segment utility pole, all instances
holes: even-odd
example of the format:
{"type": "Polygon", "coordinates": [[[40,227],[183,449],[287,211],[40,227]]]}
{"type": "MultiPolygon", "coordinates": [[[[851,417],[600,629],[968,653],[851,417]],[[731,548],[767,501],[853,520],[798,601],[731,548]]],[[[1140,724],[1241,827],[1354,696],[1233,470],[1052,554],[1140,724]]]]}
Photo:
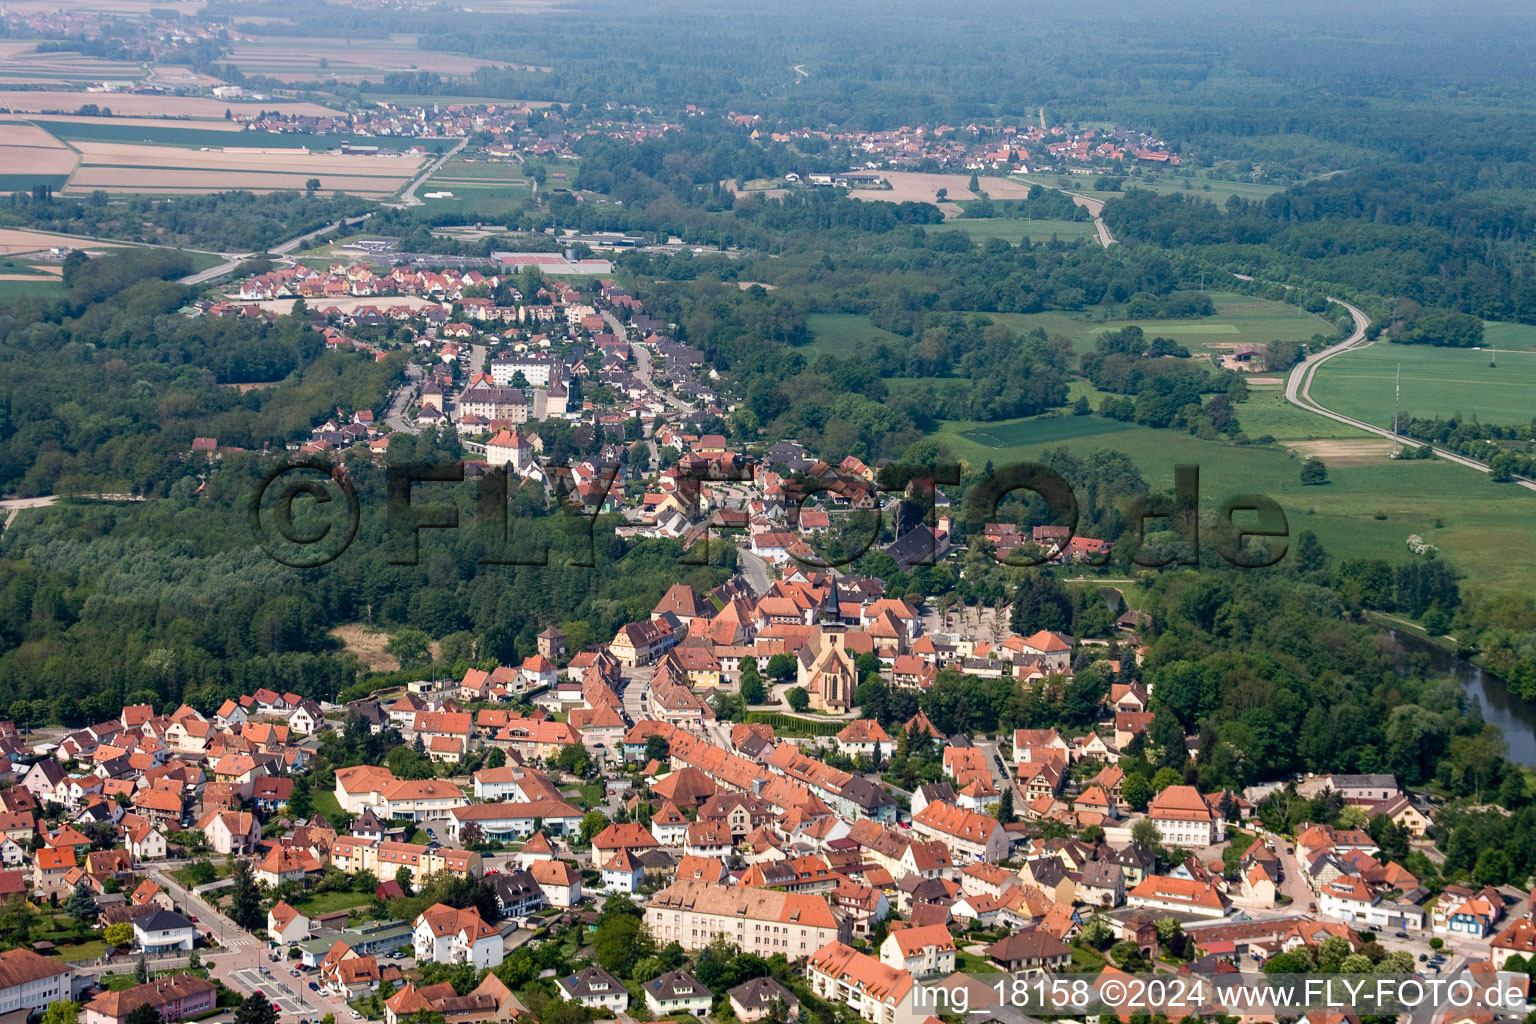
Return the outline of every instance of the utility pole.
{"type": "Polygon", "coordinates": [[[1393,443],[1392,458],[1397,458],[1399,454],[1399,423],[1401,366],[1400,361],[1397,366],[1394,405],[1393,434],[1393,443]]]}

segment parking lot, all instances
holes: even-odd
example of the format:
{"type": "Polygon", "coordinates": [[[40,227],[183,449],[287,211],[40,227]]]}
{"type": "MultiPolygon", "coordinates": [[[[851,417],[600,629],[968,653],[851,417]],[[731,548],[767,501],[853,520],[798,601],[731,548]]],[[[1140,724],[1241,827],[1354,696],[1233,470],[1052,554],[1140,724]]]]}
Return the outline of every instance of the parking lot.
{"type": "Polygon", "coordinates": [[[259,991],[278,1007],[280,1014],[304,1017],[312,1014],[312,1007],[300,993],[296,982],[290,984],[292,979],[278,979],[275,972],[262,974],[262,968],[242,968],[230,973],[231,978],[248,991],[259,991]]]}

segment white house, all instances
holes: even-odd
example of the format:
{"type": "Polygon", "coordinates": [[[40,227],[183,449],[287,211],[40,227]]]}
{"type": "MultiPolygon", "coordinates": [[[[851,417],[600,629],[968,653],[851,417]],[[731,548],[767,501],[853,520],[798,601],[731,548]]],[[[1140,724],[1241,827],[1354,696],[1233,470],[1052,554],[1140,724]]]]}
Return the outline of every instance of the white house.
{"type": "Polygon", "coordinates": [[[629,1002],[629,995],[625,986],[606,971],[598,967],[589,967],[572,974],[558,978],[556,983],[562,998],[588,1008],[604,1010],[617,1014],[626,1012],[629,1002]]]}
{"type": "Polygon", "coordinates": [[[180,950],[189,951],[193,949],[197,933],[196,925],[180,914],[170,911],[161,910],[154,913],[139,917],[132,922],[135,941],[146,954],[180,950]]]}
{"type": "Polygon", "coordinates": [[[478,968],[490,968],[502,964],[504,945],[500,933],[485,923],[474,908],[459,909],[435,903],[415,919],[413,926],[413,942],[417,960],[441,963],[468,963],[478,968]]]}
{"type": "Polygon", "coordinates": [[[954,973],[956,965],[956,945],[946,925],[936,924],[912,928],[906,928],[890,933],[880,947],[879,958],[882,963],[897,970],[903,970],[915,977],[954,973]]]}
{"type": "Polygon", "coordinates": [[[312,928],[310,920],[295,908],[284,901],[280,901],[269,910],[267,920],[267,929],[270,940],[280,946],[308,940],[312,928]]]}
{"type": "Polygon", "coordinates": [[[690,1014],[702,1017],[708,1014],[712,1004],[713,995],[705,986],[686,972],[678,970],[669,972],[644,984],[644,994],[647,1007],[655,1018],[664,1019],[681,1014],[690,1014]]]}
{"type": "Polygon", "coordinates": [[[644,877],[644,869],[642,864],[625,850],[621,850],[601,868],[601,876],[604,887],[610,891],[623,892],[634,892],[639,889],[644,877]]]}

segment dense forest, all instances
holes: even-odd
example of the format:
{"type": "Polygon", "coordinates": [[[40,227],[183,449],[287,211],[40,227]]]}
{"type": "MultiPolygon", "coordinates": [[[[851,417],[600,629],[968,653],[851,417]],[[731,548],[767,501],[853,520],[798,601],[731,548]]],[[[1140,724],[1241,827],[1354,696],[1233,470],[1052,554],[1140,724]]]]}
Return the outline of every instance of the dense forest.
{"type": "Polygon", "coordinates": [[[167,280],[187,273],[187,257],[162,249],[133,249],[66,266],[67,295],[60,300],[19,299],[0,310],[0,492],[22,495],[95,491],[163,494],[180,475],[194,436],[215,437],[224,446],[253,449],[299,440],[336,408],[381,410],[391,385],[402,374],[402,356],[377,363],[360,353],[326,352],[320,337],[307,322],[289,316],[272,322],[242,318],[204,319],[177,312],[196,292],[167,280]],[[223,384],[291,379],[294,386],[239,392],[223,384]]]}
{"type": "MultiPolygon", "coordinates": [[[[1448,181],[1442,167],[1369,167],[1310,183],[1255,203],[1234,197],[1222,207],[1192,195],[1132,189],[1106,206],[1103,217],[1119,239],[1183,251],[1195,251],[1227,268],[1270,280],[1323,282],[1354,295],[1373,296],[1389,306],[1402,300],[1488,319],[1536,322],[1536,272],[1533,268],[1531,197],[1536,196],[1536,165],[1527,166],[1531,181],[1489,189],[1474,181],[1448,181]]],[[[1480,330],[1447,318],[1422,316],[1423,323],[1399,333],[1398,340],[1465,346],[1480,343],[1480,330]]]]}
{"type": "Polygon", "coordinates": [[[312,196],[296,192],[260,194],[238,191],[193,196],[109,198],[106,192],[93,192],[83,198],[56,196],[42,189],[37,195],[14,191],[6,204],[0,204],[0,226],[22,226],[72,234],[132,240],[224,252],[249,249],[259,250],[347,217],[367,212],[375,204],[349,196],[312,196]]]}

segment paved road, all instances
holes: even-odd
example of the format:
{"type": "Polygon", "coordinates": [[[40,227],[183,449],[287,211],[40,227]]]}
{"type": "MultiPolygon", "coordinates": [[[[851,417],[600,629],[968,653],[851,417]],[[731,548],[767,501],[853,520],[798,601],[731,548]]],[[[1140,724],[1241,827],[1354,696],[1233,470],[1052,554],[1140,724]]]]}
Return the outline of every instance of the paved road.
{"type": "Polygon", "coordinates": [[[1047,188],[1051,188],[1071,197],[1076,205],[1087,209],[1093,219],[1096,232],[1096,239],[1102,247],[1106,248],[1117,242],[1100,215],[1105,204],[1103,200],[1096,199],[1067,189],[1022,177],[1017,179],[1032,184],[1039,184],[1047,188]]]}
{"type": "Polygon", "coordinates": [[[418,433],[423,429],[412,421],[406,421],[405,412],[424,374],[420,367],[413,363],[406,366],[406,379],[393,395],[385,415],[385,422],[393,430],[413,434],[418,433]]]}
{"type": "MultiPolygon", "coordinates": [[[[336,229],[361,223],[369,217],[371,213],[338,221],[290,239],[265,251],[275,255],[285,255],[309,240],[336,229]]],[[[253,253],[247,252],[237,254],[219,254],[227,257],[224,262],[208,269],[182,278],[179,283],[190,285],[199,285],[231,273],[253,253]]]]}
{"type": "Polygon", "coordinates": [[[746,579],[754,594],[760,596],[767,592],[771,585],[771,575],[766,561],[747,550],[738,548],[738,568],[746,579]]]}
{"type": "MultiPolygon", "coordinates": [[[[652,353],[648,345],[631,342],[631,350],[634,354],[637,366],[637,375],[648,389],[663,402],[684,415],[691,414],[695,411],[693,406],[678,399],[669,392],[657,387],[654,380],[654,369],[652,353]]],[[[604,309],[600,313],[613,333],[621,338],[628,338],[628,329],[609,311],[604,309]]]]}
{"type": "Polygon", "coordinates": [[[411,181],[401,195],[398,205],[407,207],[423,205],[424,201],[418,198],[415,194],[418,188],[450,159],[462,150],[468,142],[467,138],[459,141],[456,145],[433,162],[415,178],[411,181]]]}
{"type": "MultiPolygon", "coordinates": [[[[1348,338],[1305,360],[1291,371],[1286,384],[1286,400],[1293,405],[1343,424],[1349,425],[1384,438],[1393,439],[1408,448],[1424,447],[1426,443],[1396,435],[1391,431],[1330,410],[1310,397],[1310,387],[1318,368],[1325,362],[1341,354],[1366,344],[1366,333],[1371,324],[1369,317],[1357,307],[1340,299],[1329,297],[1328,301],[1343,306],[1351,314],[1356,328],[1348,338]]],[[[1432,444],[1428,446],[1441,458],[1486,474],[1490,468],[1485,464],[1432,444]]],[[[1536,482],[1516,478],[1515,483],[1529,490],[1536,491],[1536,482]]]]}

